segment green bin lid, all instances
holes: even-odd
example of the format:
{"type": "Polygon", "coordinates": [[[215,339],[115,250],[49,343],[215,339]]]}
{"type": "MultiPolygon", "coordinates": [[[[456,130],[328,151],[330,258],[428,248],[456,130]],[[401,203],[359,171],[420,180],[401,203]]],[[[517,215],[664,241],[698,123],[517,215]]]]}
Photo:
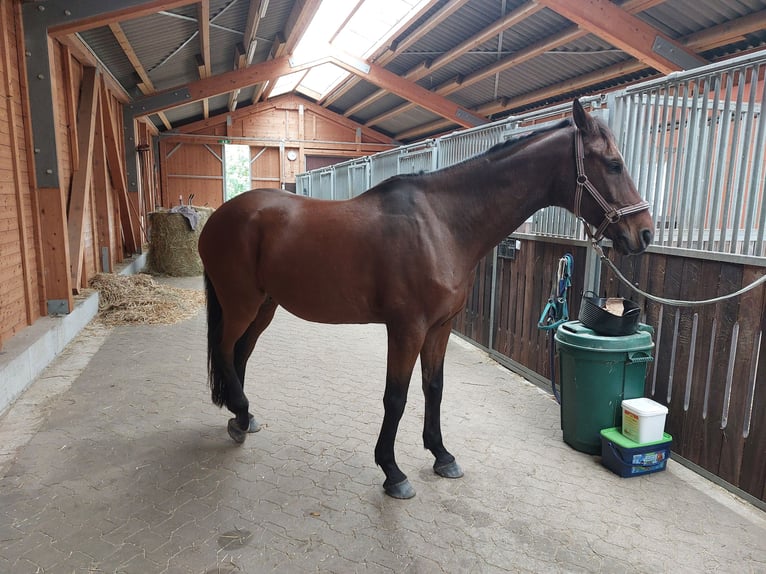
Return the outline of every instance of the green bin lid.
{"type": "Polygon", "coordinates": [[[661,440],[647,443],[638,443],[624,436],[619,427],[611,427],[600,431],[601,436],[620,447],[626,449],[630,449],[666,443],[672,441],[672,436],[667,433],[663,433],[663,437],[661,440]]]}
{"type": "Polygon", "coordinates": [[[600,335],[584,325],[579,321],[570,321],[559,326],[556,332],[555,339],[558,344],[567,347],[599,352],[625,352],[649,350],[654,347],[652,336],[654,330],[651,326],[641,323],[637,332],[633,334],[624,336],[606,336],[600,335]]]}

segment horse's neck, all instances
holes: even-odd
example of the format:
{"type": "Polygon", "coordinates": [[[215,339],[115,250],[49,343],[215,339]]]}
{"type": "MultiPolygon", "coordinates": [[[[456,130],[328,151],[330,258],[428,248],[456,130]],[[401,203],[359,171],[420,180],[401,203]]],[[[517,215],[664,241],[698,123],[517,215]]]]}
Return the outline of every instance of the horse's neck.
{"type": "MultiPolygon", "coordinates": [[[[459,244],[477,261],[504,238],[515,230],[539,209],[555,204],[560,204],[554,193],[562,178],[562,167],[570,165],[564,152],[548,147],[543,154],[544,145],[540,142],[527,146],[520,143],[520,150],[511,150],[505,158],[497,156],[492,160],[481,158],[443,173],[439,188],[453,199],[445,207],[444,213],[445,222],[453,231],[459,244]]],[[[572,190],[576,184],[572,178],[572,190]]]]}

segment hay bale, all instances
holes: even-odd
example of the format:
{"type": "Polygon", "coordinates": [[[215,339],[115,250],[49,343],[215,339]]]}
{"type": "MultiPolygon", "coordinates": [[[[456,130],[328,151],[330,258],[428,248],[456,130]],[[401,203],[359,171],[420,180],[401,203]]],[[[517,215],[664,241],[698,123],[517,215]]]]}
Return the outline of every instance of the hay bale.
{"type": "Polygon", "coordinates": [[[192,230],[188,221],[181,213],[175,213],[167,210],[151,212],[148,216],[149,226],[149,251],[147,259],[147,269],[156,274],[162,274],[172,276],[194,276],[202,273],[203,267],[197,251],[197,245],[202,228],[212,212],[213,208],[195,207],[191,208],[198,214],[198,221],[196,228],[192,230]]]}
{"type": "Polygon", "coordinates": [[[101,323],[111,326],[131,324],[173,324],[193,316],[204,306],[205,296],[202,291],[177,288],[156,283],[151,276],[145,274],[129,275],[98,273],[89,282],[89,286],[99,291],[99,319],[101,323]]]}

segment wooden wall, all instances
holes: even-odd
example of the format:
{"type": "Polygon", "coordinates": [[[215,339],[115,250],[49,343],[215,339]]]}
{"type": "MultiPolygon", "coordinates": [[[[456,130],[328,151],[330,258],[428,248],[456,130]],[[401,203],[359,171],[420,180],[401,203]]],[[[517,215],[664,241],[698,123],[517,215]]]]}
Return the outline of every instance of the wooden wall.
{"type": "MultiPolygon", "coordinates": [[[[766,326],[766,286],[762,285],[735,299],[696,308],[663,306],[643,299],[623,284],[603,265],[600,294],[635,299],[643,308],[643,321],[655,328],[654,362],[648,364],[644,395],[669,407],[666,429],[674,438],[672,451],[761,501],[766,501],[766,340],[762,335],[766,326]]],[[[474,287],[465,309],[452,325],[457,332],[488,348],[494,355],[538,376],[539,380],[550,379],[548,332],[538,329],[537,322],[549,297],[559,258],[568,252],[574,255],[575,264],[570,299],[570,319],[577,320],[584,282],[584,265],[588,248],[550,241],[523,239],[514,259],[498,259],[494,297],[495,315],[491,321],[493,256],[488,256],[478,265],[474,287]],[[494,334],[490,345],[490,329],[494,334]]],[[[766,269],[734,261],[727,262],[650,252],[638,257],[622,257],[606,250],[627,278],[647,291],[676,299],[703,300],[731,293],[763,276],[766,269]]]]}
{"type": "MultiPolygon", "coordinates": [[[[149,180],[142,184],[142,193],[126,192],[124,139],[122,131],[122,103],[127,98],[106,85],[95,61],[70,38],[64,43],[51,39],[49,45],[55,133],[59,188],[38,188],[36,183],[23,39],[19,2],[0,0],[0,195],[0,347],[18,332],[49,313],[49,302],[62,303],[68,313],[74,306],[73,296],[86,287],[90,278],[105,267],[110,271],[128,255],[141,251],[140,223],[145,210],[142,195],[151,189],[149,180]]],[[[148,140],[157,130],[143,123],[138,135],[148,140]]],[[[155,162],[147,157],[148,166],[155,162]]]]}
{"type": "Polygon", "coordinates": [[[285,95],[223,115],[191,124],[160,138],[160,168],[162,183],[162,206],[167,207],[178,204],[179,197],[186,198],[193,193],[195,205],[219,206],[224,199],[223,162],[223,142],[249,145],[251,150],[251,177],[252,189],[261,187],[292,189],[295,183],[295,175],[306,171],[306,157],[327,157],[336,162],[373,153],[394,147],[396,143],[387,138],[295,95],[285,95]]]}
{"type": "Polygon", "coordinates": [[[0,5],[0,96],[0,346],[23,327],[31,324],[40,317],[44,307],[42,294],[44,285],[40,258],[38,209],[35,196],[31,191],[31,181],[30,150],[27,127],[24,122],[24,111],[20,70],[23,63],[23,53],[19,48],[21,37],[13,7],[10,2],[2,1],[0,5]]]}

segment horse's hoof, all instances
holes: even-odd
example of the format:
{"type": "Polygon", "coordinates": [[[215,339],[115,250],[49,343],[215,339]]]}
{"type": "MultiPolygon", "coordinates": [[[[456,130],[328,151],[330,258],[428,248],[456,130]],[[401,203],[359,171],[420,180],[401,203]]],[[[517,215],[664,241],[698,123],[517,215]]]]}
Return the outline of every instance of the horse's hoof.
{"type": "Polygon", "coordinates": [[[434,464],[433,468],[435,473],[443,477],[448,478],[461,478],[464,474],[462,469],[457,462],[453,460],[452,462],[441,464],[434,464]]]}
{"type": "Polygon", "coordinates": [[[249,433],[253,433],[258,432],[261,430],[261,426],[255,419],[253,415],[249,415],[249,426],[247,432],[249,433]]]}
{"type": "Polygon", "coordinates": [[[236,418],[231,418],[228,422],[227,428],[229,436],[237,443],[240,444],[244,443],[246,438],[247,432],[242,430],[237,423],[236,418]]]}
{"type": "Polygon", "coordinates": [[[392,485],[388,485],[384,483],[384,489],[386,494],[397,499],[408,499],[415,496],[415,491],[406,477],[405,480],[399,483],[392,485]]]}

